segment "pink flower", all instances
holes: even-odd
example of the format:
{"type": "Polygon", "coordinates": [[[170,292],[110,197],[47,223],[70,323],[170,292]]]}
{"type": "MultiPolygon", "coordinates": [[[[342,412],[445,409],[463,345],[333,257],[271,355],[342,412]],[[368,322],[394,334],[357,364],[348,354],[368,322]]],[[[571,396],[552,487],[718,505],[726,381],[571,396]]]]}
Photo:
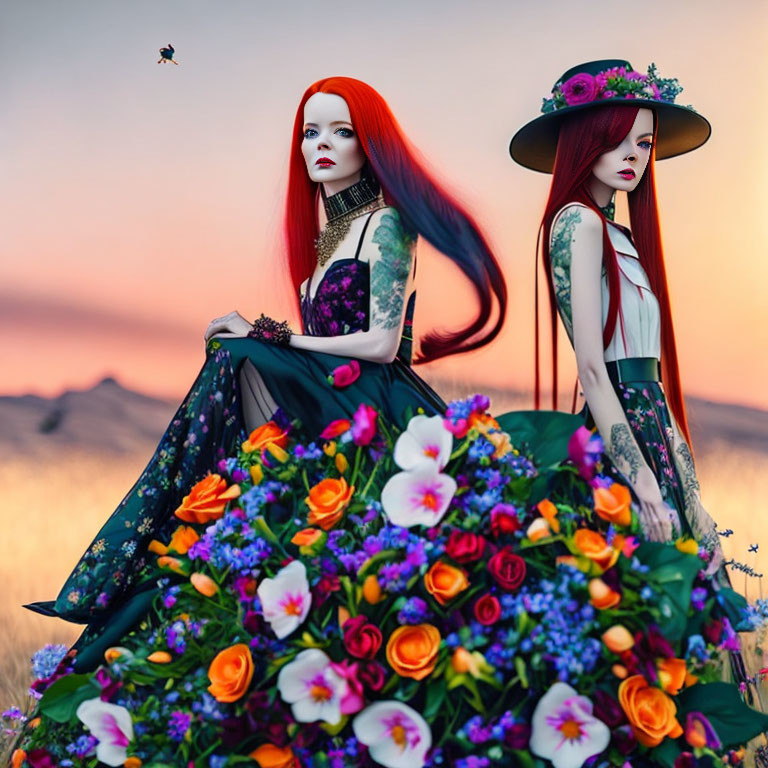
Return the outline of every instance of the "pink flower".
{"type": "Polygon", "coordinates": [[[341,365],[334,369],[328,378],[330,383],[337,388],[343,388],[349,386],[359,378],[360,374],[360,366],[358,361],[353,359],[349,363],[341,365]]]}
{"type": "Polygon", "coordinates": [[[570,106],[589,102],[595,99],[598,92],[598,86],[594,77],[586,73],[578,73],[565,82],[562,86],[562,93],[566,103],[570,106]]]}
{"type": "Polygon", "coordinates": [[[611,99],[616,97],[616,91],[612,90],[605,90],[602,94],[602,98],[605,99],[611,99]]]}
{"type": "Polygon", "coordinates": [[[340,710],[342,715],[347,714],[352,714],[360,711],[364,707],[363,684],[358,675],[358,663],[354,662],[350,663],[348,659],[344,659],[341,663],[330,662],[329,666],[336,673],[346,681],[346,688],[340,695],[340,710]]]}
{"type": "Polygon", "coordinates": [[[603,440],[584,426],[580,426],[569,439],[568,448],[569,458],[578,469],[581,476],[590,483],[594,476],[596,463],[603,451],[603,440]]]}
{"type": "Polygon", "coordinates": [[[626,75],[626,67],[615,67],[596,74],[595,79],[598,87],[602,89],[606,88],[608,80],[623,77],[626,75]]]}
{"type": "Polygon", "coordinates": [[[375,436],[377,431],[377,419],[378,415],[376,410],[367,404],[361,403],[353,417],[352,432],[352,436],[356,445],[361,446],[369,445],[375,436]]]}
{"type": "Polygon", "coordinates": [[[467,419],[461,418],[457,419],[456,423],[454,423],[449,419],[445,418],[443,422],[445,429],[452,433],[456,438],[460,439],[466,436],[466,435],[469,430],[469,423],[467,419]]]}
{"type": "Polygon", "coordinates": [[[639,547],[639,543],[635,536],[628,536],[625,540],[622,548],[622,552],[626,558],[631,558],[635,550],[639,547]]]}

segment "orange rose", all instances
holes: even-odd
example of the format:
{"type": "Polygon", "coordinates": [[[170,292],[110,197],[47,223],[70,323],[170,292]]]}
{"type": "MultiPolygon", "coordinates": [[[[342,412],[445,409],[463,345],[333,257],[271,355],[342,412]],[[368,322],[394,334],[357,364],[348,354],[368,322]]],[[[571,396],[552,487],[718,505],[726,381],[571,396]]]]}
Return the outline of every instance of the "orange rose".
{"type": "Polygon", "coordinates": [[[208,576],[199,572],[195,572],[190,577],[190,581],[195,589],[204,596],[211,597],[219,591],[218,585],[208,576]]]}
{"type": "Polygon", "coordinates": [[[546,498],[537,505],[537,508],[541,515],[547,522],[554,533],[559,533],[560,529],[560,523],[557,517],[558,511],[554,504],[546,498]]]}
{"type": "Polygon", "coordinates": [[[168,549],[182,555],[187,553],[191,546],[199,540],[199,536],[195,530],[189,526],[179,526],[173,534],[171,540],[168,545],[168,549]]]}
{"type": "Polygon", "coordinates": [[[173,660],[171,654],[165,651],[155,651],[148,656],[146,660],[156,663],[169,663],[173,660]]]}
{"type": "Polygon", "coordinates": [[[529,526],[526,532],[526,536],[533,542],[552,536],[552,532],[546,519],[542,518],[536,518],[529,526]]]}
{"type": "Polygon", "coordinates": [[[295,757],[290,747],[279,747],[268,743],[260,746],[248,755],[255,760],[261,768],[294,768],[295,764],[295,757]]]}
{"type": "Polygon", "coordinates": [[[277,446],[282,449],[288,444],[288,436],[287,431],[281,429],[274,421],[270,421],[257,428],[251,432],[247,440],[241,446],[243,451],[247,453],[264,450],[271,444],[277,446]]]}
{"type": "Polygon", "coordinates": [[[26,759],[27,754],[24,750],[20,749],[15,749],[12,755],[12,762],[11,764],[12,768],[21,768],[21,767],[26,759]]]}
{"type": "Polygon", "coordinates": [[[316,542],[323,534],[320,530],[313,528],[305,528],[298,532],[292,537],[291,542],[292,543],[298,546],[310,546],[316,542]]]}
{"type": "Polygon", "coordinates": [[[240,495],[240,489],[238,485],[233,485],[228,488],[225,480],[219,474],[210,474],[194,485],[189,494],[183,497],[182,503],[175,511],[175,515],[186,522],[202,524],[206,524],[223,516],[226,503],[240,495]]]}
{"type": "Polygon", "coordinates": [[[634,638],[630,632],[622,625],[616,625],[612,626],[602,634],[601,639],[608,650],[618,655],[634,646],[635,642],[634,638]]]}
{"type": "Polygon", "coordinates": [[[643,675],[633,675],[622,682],[619,687],[619,702],[627,717],[639,742],[646,747],[657,747],[666,737],[677,738],[682,735],[683,730],[676,718],[676,706],[671,698],[659,688],[649,686],[643,675]]]}
{"type": "Polygon", "coordinates": [[[660,660],[657,664],[657,670],[659,674],[659,681],[664,691],[672,695],[677,695],[685,683],[687,674],[686,663],[684,659],[672,658],[660,660]]]}
{"type": "Polygon", "coordinates": [[[593,498],[595,511],[600,518],[619,526],[629,526],[631,522],[631,496],[628,487],[614,481],[609,488],[600,487],[593,489],[593,498]]]}
{"type": "Polygon", "coordinates": [[[468,419],[470,428],[475,428],[482,434],[487,435],[491,429],[499,430],[501,429],[498,423],[490,414],[486,413],[473,412],[468,419]]]}
{"type": "Polygon", "coordinates": [[[604,570],[610,568],[618,559],[621,550],[608,544],[604,537],[597,532],[587,529],[578,529],[574,535],[574,544],[579,551],[581,553],[594,562],[604,570]]]}
{"type": "Polygon", "coordinates": [[[602,579],[594,578],[589,581],[588,588],[590,596],[590,601],[593,606],[599,610],[604,610],[616,607],[620,603],[621,595],[610,587],[602,579]]]}
{"type": "Polygon", "coordinates": [[[362,590],[363,596],[367,602],[373,605],[381,600],[382,594],[380,585],[376,576],[371,574],[364,579],[362,590]]]}
{"type": "Polygon", "coordinates": [[[141,768],[143,763],[141,759],[135,756],[130,756],[125,760],[123,764],[123,768],[141,768]]]}
{"type": "Polygon", "coordinates": [[[468,587],[469,583],[465,571],[438,560],[431,567],[424,576],[424,582],[427,590],[443,606],[468,587]]]}
{"type": "Polygon", "coordinates": [[[401,676],[421,680],[430,674],[435,668],[441,640],[440,634],[437,628],[430,624],[419,624],[398,627],[389,638],[386,649],[387,660],[395,672],[401,676]]]}
{"type": "Polygon", "coordinates": [[[342,518],[344,511],[349,504],[355,489],[347,484],[343,477],[338,479],[328,478],[321,481],[310,489],[309,494],[305,501],[310,510],[307,521],[311,525],[317,525],[326,531],[334,527],[342,518]]]}
{"type": "Polygon", "coordinates": [[[208,674],[211,684],[207,689],[219,702],[233,702],[241,698],[250,685],[254,672],[253,660],[248,645],[241,643],[232,646],[222,651],[214,658],[209,667],[208,674]]]}
{"type": "Polygon", "coordinates": [[[159,567],[169,569],[176,573],[187,576],[188,571],[185,565],[182,561],[175,557],[167,555],[159,556],[157,562],[159,567]]]}

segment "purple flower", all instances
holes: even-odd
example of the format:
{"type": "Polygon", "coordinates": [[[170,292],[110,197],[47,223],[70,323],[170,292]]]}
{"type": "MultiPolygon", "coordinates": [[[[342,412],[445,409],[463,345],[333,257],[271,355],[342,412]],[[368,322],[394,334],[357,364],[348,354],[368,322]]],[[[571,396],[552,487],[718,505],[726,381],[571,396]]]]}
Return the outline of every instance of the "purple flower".
{"type": "Polygon", "coordinates": [[[701,612],[704,609],[707,596],[707,590],[702,587],[697,587],[692,591],[691,598],[691,603],[694,609],[701,612]]]}
{"type": "Polygon", "coordinates": [[[701,712],[694,711],[688,713],[686,718],[685,733],[685,738],[690,745],[695,748],[702,748],[707,747],[711,749],[718,750],[722,748],[722,743],[716,732],[709,721],[701,712]]]}
{"type": "Polygon", "coordinates": [[[168,734],[172,741],[180,742],[184,739],[184,735],[190,726],[192,718],[191,714],[177,710],[172,713],[168,726],[168,734]]]}
{"type": "Polygon", "coordinates": [[[586,103],[596,99],[598,92],[598,86],[593,76],[586,73],[578,73],[565,82],[562,86],[562,93],[566,103],[570,106],[586,103]]]}

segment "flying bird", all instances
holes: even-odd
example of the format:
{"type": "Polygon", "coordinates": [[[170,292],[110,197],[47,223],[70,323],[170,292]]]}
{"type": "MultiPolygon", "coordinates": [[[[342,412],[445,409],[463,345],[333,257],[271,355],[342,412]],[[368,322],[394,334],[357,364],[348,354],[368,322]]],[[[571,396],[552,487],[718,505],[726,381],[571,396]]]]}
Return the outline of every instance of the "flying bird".
{"type": "Polygon", "coordinates": [[[174,61],[173,57],[175,52],[175,49],[170,42],[167,47],[160,48],[159,50],[161,57],[157,63],[165,63],[170,62],[174,64],[178,65],[178,62],[174,61]]]}

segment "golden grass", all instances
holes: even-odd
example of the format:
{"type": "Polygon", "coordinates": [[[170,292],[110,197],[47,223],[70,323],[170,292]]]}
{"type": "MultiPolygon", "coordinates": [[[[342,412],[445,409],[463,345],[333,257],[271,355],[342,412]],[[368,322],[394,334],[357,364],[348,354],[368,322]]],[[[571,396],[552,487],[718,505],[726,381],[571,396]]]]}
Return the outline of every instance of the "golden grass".
{"type": "MultiPolygon", "coordinates": [[[[47,643],[60,642],[71,646],[81,630],[79,626],[41,616],[20,607],[23,603],[54,598],[77,561],[113,509],[137,479],[149,456],[145,453],[115,458],[79,453],[69,454],[44,460],[16,459],[0,463],[0,568],[2,629],[0,638],[0,710],[14,704],[23,707],[30,678],[29,659],[33,652],[47,643]]],[[[768,574],[768,541],[761,541],[765,501],[768,497],[768,455],[716,444],[699,453],[698,466],[705,504],[722,528],[732,528],[736,533],[724,542],[726,554],[768,574]],[[747,555],[748,545],[759,542],[765,545],[757,554],[747,555]]],[[[761,593],[761,583],[754,579],[746,581],[747,596],[754,600],[761,593]]],[[[734,586],[743,592],[746,580],[734,573],[734,586]]],[[[752,671],[762,666],[752,650],[749,661],[752,671]]]]}

